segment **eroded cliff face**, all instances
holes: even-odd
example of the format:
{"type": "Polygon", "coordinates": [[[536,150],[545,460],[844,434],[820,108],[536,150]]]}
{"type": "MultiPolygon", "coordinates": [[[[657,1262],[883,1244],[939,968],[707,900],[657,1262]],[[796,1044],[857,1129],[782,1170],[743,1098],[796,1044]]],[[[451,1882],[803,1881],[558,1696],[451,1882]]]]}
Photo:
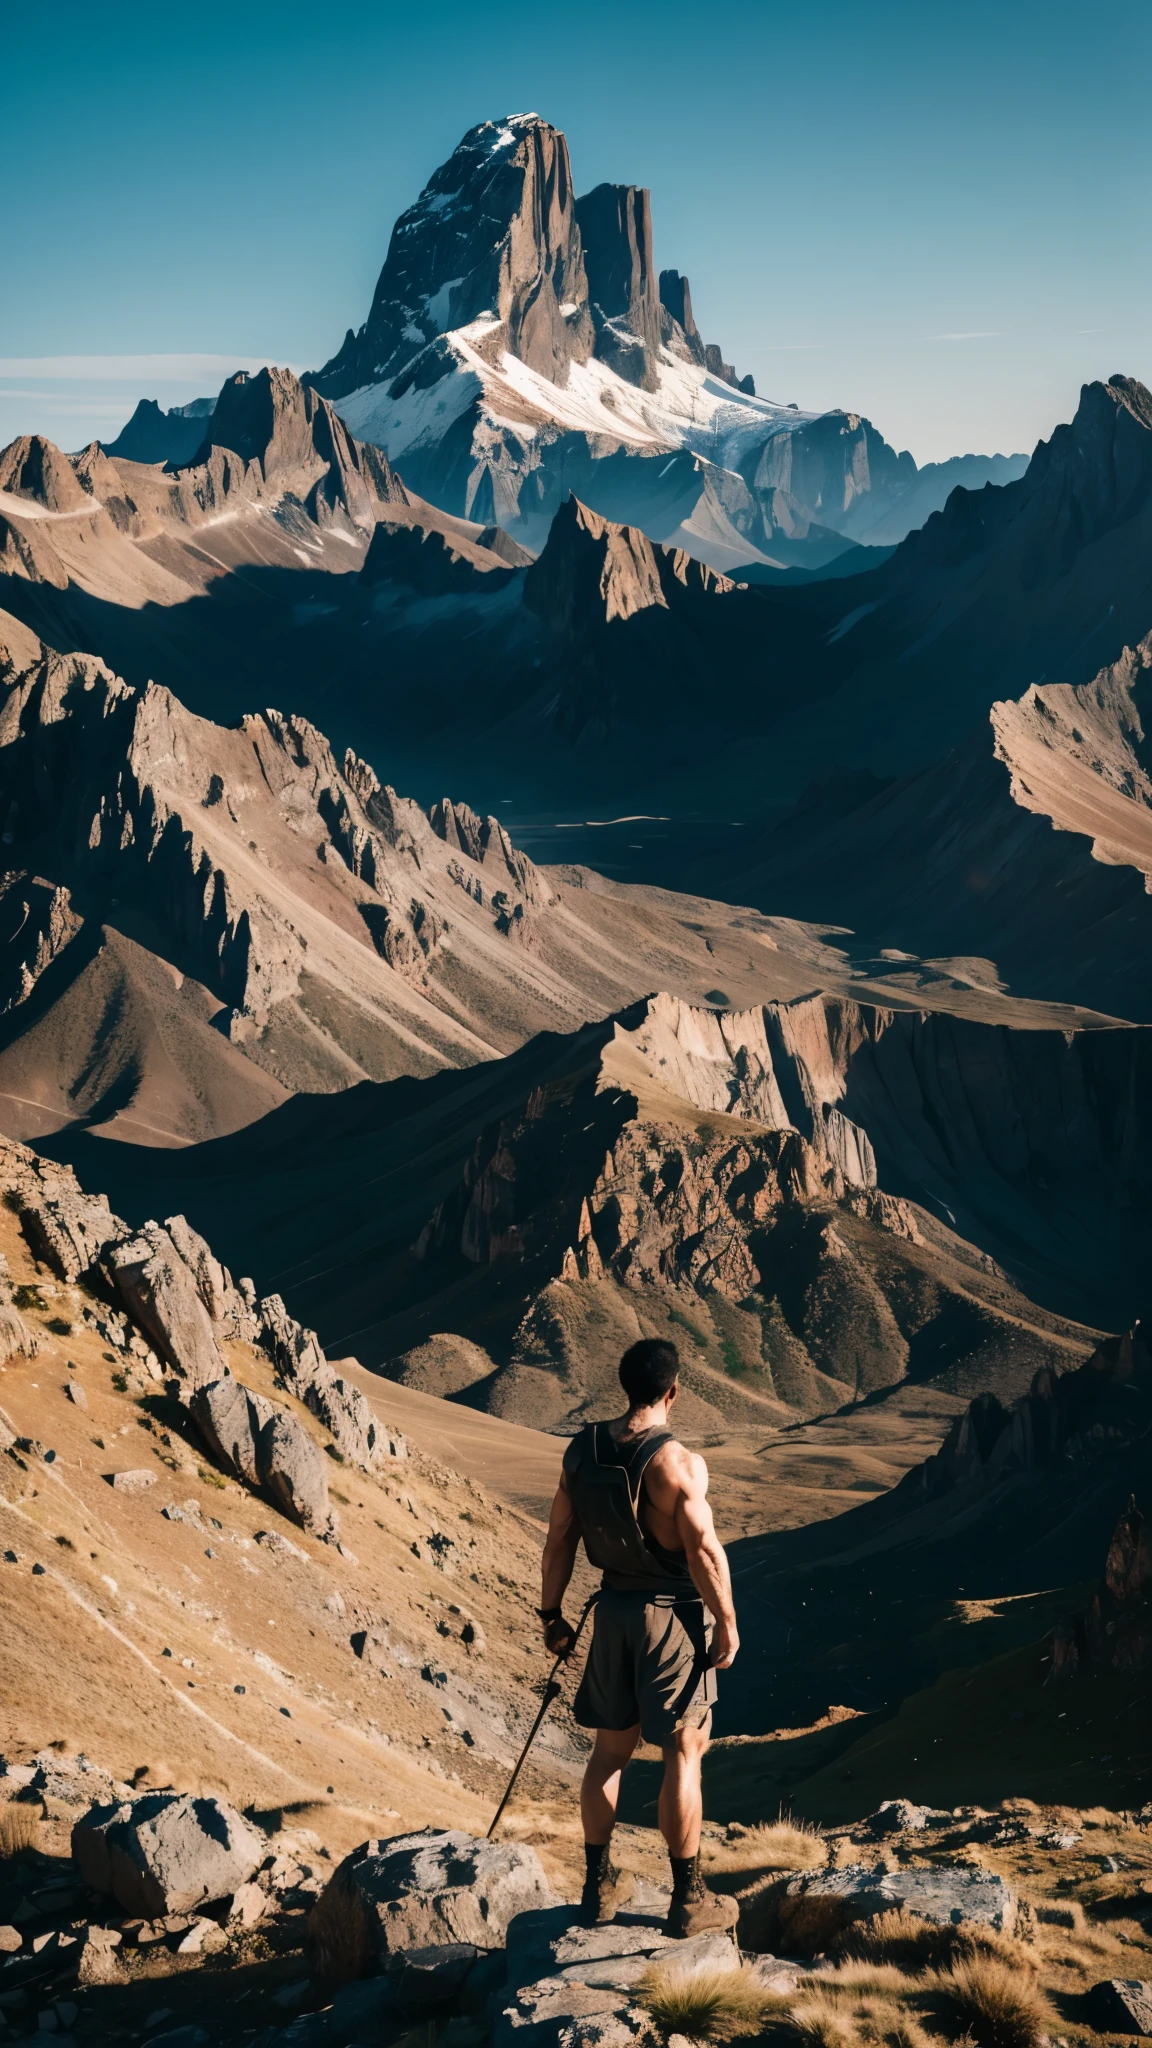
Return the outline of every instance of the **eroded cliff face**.
{"type": "Polygon", "coordinates": [[[445,333],[484,320],[505,327],[502,343],[550,380],[564,382],[569,361],[586,359],[592,350],[593,338],[581,239],[576,219],[567,144],[563,135],[531,113],[482,123],[468,133],[395,226],[366,323],[317,377],[318,387],[336,398],[366,383],[395,377],[423,346],[445,333]]]}

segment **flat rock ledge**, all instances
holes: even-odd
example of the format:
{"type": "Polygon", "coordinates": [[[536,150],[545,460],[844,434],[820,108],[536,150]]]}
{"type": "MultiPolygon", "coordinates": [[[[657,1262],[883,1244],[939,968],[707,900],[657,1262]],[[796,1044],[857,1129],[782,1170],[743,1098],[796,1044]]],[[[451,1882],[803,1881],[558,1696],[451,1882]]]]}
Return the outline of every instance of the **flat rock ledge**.
{"type": "Polygon", "coordinates": [[[563,1907],[520,1915],[510,1926],[508,1937],[508,2002],[494,2024],[493,2048],[630,2048],[630,2044],[655,2042],[658,2034],[648,2013],[635,1999],[636,1989],[653,1963],[667,1963],[688,1974],[704,1966],[734,1966],[739,1958],[731,1933],[709,1934],[687,1941],[669,1940],[659,1932],[668,1901],[645,1885],[634,1900],[638,1911],[623,1914],[608,1927],[585,1929],[572,1925],[574,1908],[563,1907]],[[643,1909],[656,1903],[655,1914],[643,1909]]]}

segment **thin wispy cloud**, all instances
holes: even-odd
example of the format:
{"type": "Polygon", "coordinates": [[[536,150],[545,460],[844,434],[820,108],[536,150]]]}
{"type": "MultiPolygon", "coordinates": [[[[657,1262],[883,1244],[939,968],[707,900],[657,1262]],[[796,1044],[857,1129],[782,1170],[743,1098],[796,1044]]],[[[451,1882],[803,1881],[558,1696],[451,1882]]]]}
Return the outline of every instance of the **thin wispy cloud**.
{"type": "Polygon", "coordinates": [[[96,414],[111,417],[122,417],[125,400],[119,397],[102,400],[91,400],[84,396],[57,397],[38,388],[23,389],[0,381],[0,402],[32,401],[38,404],[45,413],[55,417],[96,414]]]}

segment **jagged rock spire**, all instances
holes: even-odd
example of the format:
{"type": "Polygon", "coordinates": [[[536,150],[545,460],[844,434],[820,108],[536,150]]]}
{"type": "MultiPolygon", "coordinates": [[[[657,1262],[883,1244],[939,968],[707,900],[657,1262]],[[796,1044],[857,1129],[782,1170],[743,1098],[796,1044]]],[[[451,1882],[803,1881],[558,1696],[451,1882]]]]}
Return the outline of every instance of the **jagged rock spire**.
{"type": "Polygon", "coordinates": [[[530,112],[480,124],[466,134],[449,159],[434,173],[415,204],[397,220],[366,324],[314,380],[327,395],[340,396],[362,384],[396,376],[430,341],[487,317],[506,326],[507,347],[544,375],[561,382],[571,359],[586,359],[593,347],[587,288],[565,136],[530,112]]]}

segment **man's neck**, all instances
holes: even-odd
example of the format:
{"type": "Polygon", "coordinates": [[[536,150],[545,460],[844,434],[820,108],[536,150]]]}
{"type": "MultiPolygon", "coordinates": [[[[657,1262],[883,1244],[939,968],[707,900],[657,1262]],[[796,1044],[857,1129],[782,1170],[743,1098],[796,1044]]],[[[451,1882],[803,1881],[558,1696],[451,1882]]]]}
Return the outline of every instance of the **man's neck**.
{"type": "Polygon", "coordinates": [[[662,1404],[634,1409],[612,1426],[618,1438],[636,1436],[654,1428],[665,1428],[668,1424],[668,1408],[662,1404]]]}

